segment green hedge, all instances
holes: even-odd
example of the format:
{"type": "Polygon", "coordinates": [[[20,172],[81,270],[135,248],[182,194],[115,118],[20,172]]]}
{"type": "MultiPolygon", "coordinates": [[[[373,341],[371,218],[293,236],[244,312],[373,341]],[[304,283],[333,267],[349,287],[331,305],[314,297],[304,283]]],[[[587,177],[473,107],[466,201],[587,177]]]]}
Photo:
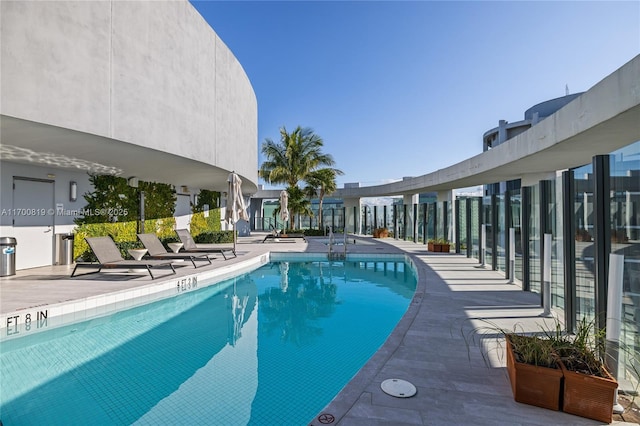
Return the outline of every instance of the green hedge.
{"type": "Polygon", "coordinates": [[[198,195],[197,204],[192,204],[192,215],[190,223],[190,228],[192,235],[196,235],[207,232],[215,232],[221,230],[221,209],[217,207],[219,205],[220,193],[218,192],[206,190],[201,190],[198,195]],[[204,213],[205,205],[208,206],[208,217],[205,217],[204,213]]]}
{"type": "MultiPolygon", "coordinates": [[[[119,248],[125,259],[129,256],[127,250],[134,248],[144,248],[143,244],[137,238],[137,221],[130,221],[128,222],[86,223],[75,228],[74,232],[75,236],[74,241],[74,259],[80,258],[84,261],[96,261],[95,257],[85,240],[86,237],[111,236],[114,241],[119,248]]],[[[155,233],[165,245],[167,247],[166,243],[179,241],[175,232],[175,218],[172,217],[168,218],[145,220],[145,233],[155,233]]]]}
{"type": "Polygon", "coordinates": [[[196,243],[205,243],[209,244],[226,243],[233,243],[233,231],[217,231],[215,232],[205,232],[198,234],[193,238],[196,243]]]}
{"type": "MultiPolygon", "coordinates": [[[[323,230],[313,229],[305,229],[305,230],[301,232],[306,236],[323,236],[325,235],[323,230]]],[[[291,233],[296,233],[298,232],[291,231],[291,233]]]]}

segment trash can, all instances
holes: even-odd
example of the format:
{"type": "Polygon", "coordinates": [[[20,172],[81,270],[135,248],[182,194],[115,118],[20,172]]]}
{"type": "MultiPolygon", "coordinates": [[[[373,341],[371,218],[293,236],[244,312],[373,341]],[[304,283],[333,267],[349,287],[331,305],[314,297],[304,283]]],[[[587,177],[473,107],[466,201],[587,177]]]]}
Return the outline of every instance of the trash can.
{"type": "Polygon", "coordinates": [[[1,252],[0,259],[0,276],[8,276],[16,274],[15,261],[15,255],[17,242],[16,238],[10,237],[0,237],[0,248],[1,252]]]}
{"type": "Polygon", "coordinates": [[[74,261],[74,234],[57,234],[58,239],[58,243],[57,245],[59,249],[58,254],[58,265],[71,265],[74,261]]]}

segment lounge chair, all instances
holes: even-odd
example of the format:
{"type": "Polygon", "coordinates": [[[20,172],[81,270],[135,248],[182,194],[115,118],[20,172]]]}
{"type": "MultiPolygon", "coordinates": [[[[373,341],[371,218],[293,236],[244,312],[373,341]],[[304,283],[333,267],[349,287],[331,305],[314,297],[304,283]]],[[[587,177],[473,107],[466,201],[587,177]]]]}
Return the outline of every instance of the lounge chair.
{"type": "Polygon", "coordinates": [[[211,264],[210,253],[195,253],[181,252],[175,253],[167,251],[162,243],[156,235],[152,233],[145,234],[136,234],[147,250],[149,257],[153,259],[186,259],[190,260],[195,268],[197,269],[196,260],[205,261],[209,264],[211,264]]]}
{"type": "Polygon", "coordinates": [[[280,234],[276,235],[272,234],[267,234],[263,240],[262,242],[264,243],[268,240],[270,240],[282,242],[293,242],[292,240],[297,238],[301,239],[305,242],[307,241],[304,235],[305,234],[298,233],[296,234],[292,233],[290,234],[280,234]]]}
{"type": "Polygon", "coordinates": [[[237,257],[237,255],[234,247],[216,247],[212,245],[202,246],[198,246],[193,239],[188,229],[177,229],[176,232],[179,238],[183,244],[183,248],[184,252],[201,253],[220,253],[227,260],[227,253],[232,253],[233,257],[237,257]]]}
{"type": "Polygon", "coordinates": [[[156,279],[151,271],[152,268],[169,266],[173,274],[177,274],[171,261],[157,260],[125,260],[122,256],[117,246],[111,237],[108,236],[104,237],[86,237],[85,239],[94,253],[98,260],[98,263],[77,263],[70,277],[99,273],[103,269],[122,269],[136,268],[145,267],[152,279],[156,279]],[[90,272],[85,274],[75,275],[76,271],[80,267],[98,267],[97,271],[90,272]]]}

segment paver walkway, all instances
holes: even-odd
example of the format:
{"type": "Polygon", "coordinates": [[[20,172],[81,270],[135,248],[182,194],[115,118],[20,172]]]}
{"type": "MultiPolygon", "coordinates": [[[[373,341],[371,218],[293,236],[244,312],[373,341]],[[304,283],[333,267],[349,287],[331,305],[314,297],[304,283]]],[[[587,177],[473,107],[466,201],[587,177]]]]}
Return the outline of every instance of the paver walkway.
{"type": "MultiPolygon", "coordinates": [[[[602,423],[568,414],[517,403],[513,398],[501,351],[496,349],[497,341],[491,337],[484,341],[490,357],[488,367],[478,346],[468,348],[462,331],[484,324],[472,318],[484,318],[504,328],[512,329],[514,324],[520,324],[525,330],[538,331],[538,322],[543,321],[539,295],[521,291],[518,285],[508,283],[502,273],[481,268],[477,261],[460,255],[427,252],[424,245],[385,239],[386,243],[410,253],[419,269],[419,282],[415,297],[407,313],[385,344],[331,403],[320,413],[335,418],[333,423],[341,426],[464,425],[596,425],[602,423]],[[380,387],[382,381],[393,378],[407,380],[416,386],[417,394],[410,398],[398,398],[385,394],[380,387]]],[[[310,423],[317,426],[323,424],[318,417],[310,423]]],[[[616,425],[633,424],[614,420],[616,425]]]]}

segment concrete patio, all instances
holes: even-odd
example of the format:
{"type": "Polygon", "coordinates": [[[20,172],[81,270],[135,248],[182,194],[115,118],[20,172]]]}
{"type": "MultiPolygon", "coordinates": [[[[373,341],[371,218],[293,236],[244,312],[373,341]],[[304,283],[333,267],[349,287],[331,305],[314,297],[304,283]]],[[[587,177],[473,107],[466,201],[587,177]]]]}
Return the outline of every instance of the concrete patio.
{"type": "MultiPolygon", "coordinates": [[[[501,350],[496,350],[496,339],[484,340],[486,347],[467,346],[462,332],[483,323],[478,318],[485,318],[504,328],[513,328],[515,323],[529,330],[538,330],[539,321],[543,321],[539,295],[522,292],[517,284],[509,284],[501,273],[480,267],[476,260],[460,255],[428,252],[425,245],[389,239],[376,240],[366,237],[351,237],[346,252],[374,254],[408,253],[418,271],[418,286],[409,309],[387,341],[360,371],[334,399],[310,424],[367,425],[596,425],[600,422],[518,403],[513,400],[501,350]],[[383,392],[379,386],[384,380],[393,378],[407,380],[416,386],[417,394],[410,398],[395,398],[383,392]],[[490,354],[488,365],[482,356],[482,350],[490,354]]],[[[188,267],[176,268],[178,274],[151,280],[148,274],[97,274],[71,279],[72,266],[57,266],[19,271],[15,276],[2,278],[0,286],[0,313],[2,338],[6,337],[27,312],[53,311],[58,306],[68,317],[75,310],[89,309],[87,303],[110,295],[122,295],[163,285],[174,287],[199,276],[232,274],[255,263],[269,252],[327,253],[326,238],[308,238],[308,243],[300,240],[261,243],[265,234],[256,233],[252,236],[238,239],[237,258],[223,260],[220,256],[212,265],[195,269],[188,267]]],[[[121,296],[112,302],[122,308],[127,308],[127,300],[121,296]]],[[[614,416],[614,425],[637,424],[624,422],[623,416],[614,416]]]]}

